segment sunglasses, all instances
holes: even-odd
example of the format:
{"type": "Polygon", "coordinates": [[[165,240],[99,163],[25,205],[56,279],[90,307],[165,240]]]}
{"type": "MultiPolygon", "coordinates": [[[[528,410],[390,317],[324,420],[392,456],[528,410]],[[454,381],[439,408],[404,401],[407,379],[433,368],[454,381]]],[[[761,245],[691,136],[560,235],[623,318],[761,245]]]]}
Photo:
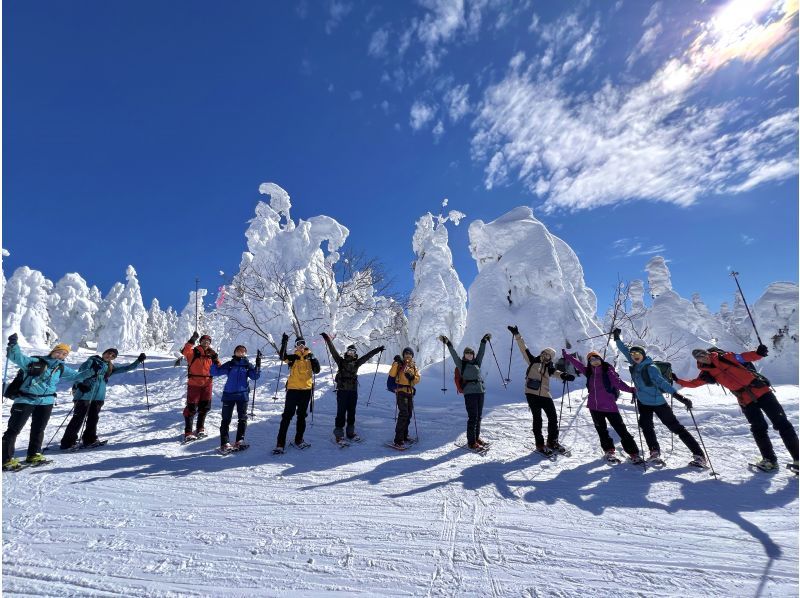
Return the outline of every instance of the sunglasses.
{"type": "Polygon", "coordinates": [[[602,361],[600,357],[594,356],[593,355],[590,359],[590,361],[602,361]]]}
{"type": "Polygon", "coordinates": [[[631,352],[630,350],[631,355],[638,355],[643,356],[644,354],[640,351],[636,350],[632,350],[631,352]]]}

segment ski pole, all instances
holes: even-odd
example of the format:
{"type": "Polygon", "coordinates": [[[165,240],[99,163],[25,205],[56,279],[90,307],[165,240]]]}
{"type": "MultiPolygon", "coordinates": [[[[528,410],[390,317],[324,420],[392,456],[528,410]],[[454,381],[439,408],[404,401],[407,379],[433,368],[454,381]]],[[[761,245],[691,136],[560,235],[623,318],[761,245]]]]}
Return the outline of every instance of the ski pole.
{"type": "Polygon", "coordinates": [[[8,360],[6,357],[3,376],[3,381],[2,385],[3,395],[2,402],[5,402],[5,393],[7,385],[8,360]]]}
{"type": "Polygon", "coordinates": [[[583,342],[594,339],[608,336],[608,333],[603,333],[598,335],[587,337],[582,339],[578,339],[574,342],[583,342]]]}
{"type": "Polygon", "coordinates": [[[442,345],[443,361],[442,359],[443,369],[443,385],[441,389],[444,394],[447,390],[446,385],[446,371],[445,367],[446,361],[446,354],[445,343],[443,343],[442,345]]]}
{"type": "Polygon", "coordinates": [[[366,406],[369,406],[371,400],[371,396],[373,391],[375,382],[380,364],[381,362],[383,350],[382,352],[381,350],[378,361],[376,365],[376,369],[375,371],[366,406]]]}
{"type": "Polygon", "coordinates": [[[311,421],[312,427],[314,424],[314,405],[315,383],[315,374],[312,373],[312,391],[310,403],[311,421]]]}
{"type": "MultiPolygon", "coordinates": [[[[253,418],[254,416],[254,409],[256,393],[257,384],[257,380],[258,379],[254,380],[253,393],[251,404],[251,410],[250,417],[253,418]]],[[[260,363],[261,355],[260,350],[257,350],[256,362],[260,363]]],[[[260,373],[260,368],[258,368],[256,372],[260,373]]]]}
{"type": "Polygon", "coordinates": [[[334,384],[334,391],[338,390],[337,389],[337,386],[333,372],[332,368],[332,364],[331,357],[327,344],[323,338],[323,343],[325,347],[329,364],[329,367],[331,378],[334,384]]]}
{"type": "Polygon", "coordinates": [[[715,471],[709,457],[708,451],[707,451],[701,434],[692,409],[688,409],[691,416],[700,441],[707,460],[712,471],[710,475],[718,479],[718,475],[715,471]]]}
{"type": "Polygon", "coordinates": [[[419,441],[419,434],[417,424],[416,414],[416,410],[414,406],[413,405],[413,397],[410,398],[410,403],[415,426],[415,432],[417,440],[418,443],[419,441]]]}
{"type": "Polygon", "coordinates": [[[74,402],[72,407],[69,411],[59,426],[54,433],[50,440],[47,444],[43,449],[43,451],[48,451],[49,447],[53,440],[60,430],[63,425],[72,413],[74,409],[74,402]]]}
{"type": "Polygon", "coordinates": [[[199,315],[199,302],[198,304],[199,298],[198,299],[199,289],[199,278],[196,278],[196,290],[195,294],[196,304],[196,320],[195,331],[199,330],[198,329],[199,315]]]}
{"type": "Polygon", "coordinates": [[[563,381],[562,386],[562,393],[561,397],[559,414],[558,423],[558,429],[560,432],[561,416],[562,418],[563,408],[563,400],[566,388],[566,381],[563,381]]]}
{"type": "MultiPolygon", "coordinates": [[[[674,438],[675,436],[674,431],[671,435],[671,447],[670,451],[674,453],[674,438]]],[[[670,404],[670,409],[673,410],[674,404],[674,397],[671,397],[670,404]]]]}
{"type": "Polygon", "coordinates": [[[514,336],[512,332],[511,340],[511,344],[509,360],[508,367],[507,375],[505,379],[506,383],[510,383],[510,370],[512,361],[514,344],[514,336]]]}
{"type": "Polygon", "coordinates": [[[150,411],[149,406],[149,397],[146,376],[146,370],[144,362],[141,362],[142,368],[143,368],[144,384],[146,399],[147,409],[148,413],[150,411]]]}
{"type": "Polygon", "coordinates": [[[741,297],[743,301],[750,320],[760,345],[764,345],[757,330],[753,317],[751,313],[748,305],[743,293],[737,277],[739,273],[732,270],[731,275],[735,281],[741,297]]]}
{"type": "Polygon", "coordinates": [[[507,385],[502,375],[502,372],[491,342],[491,339],[487,339],[492,353],[497,366],[501,381],[503,383],[504,389],[507,389],[507,385]]]}
{"type": "Polygon", "coordinates": [[[278,376],[276,379],[276,385],[274,393],[273,400],[275,403],[278,399],[278,398],[277,394],[281,375],[282,366],[283,362],[281,360],[279,363],[279,369],[278,376]]]}
{"type": "Polygon", "coordinates": [[[638,407],[638,396],[634,395],[634,401],[633,401],[635,409],[636,420],[638,433],[640,442],[639,445],[640,451],[644,451],[644,443],[643,443],[641,427],[640,423],[638,407]]]}
{"type": "Polygon", "coordinates": [[[566,393],[567,391],[568,407],[570,414],[571,412],[571,400],[569,387],[569,383],[565,380],[566,393]]]}

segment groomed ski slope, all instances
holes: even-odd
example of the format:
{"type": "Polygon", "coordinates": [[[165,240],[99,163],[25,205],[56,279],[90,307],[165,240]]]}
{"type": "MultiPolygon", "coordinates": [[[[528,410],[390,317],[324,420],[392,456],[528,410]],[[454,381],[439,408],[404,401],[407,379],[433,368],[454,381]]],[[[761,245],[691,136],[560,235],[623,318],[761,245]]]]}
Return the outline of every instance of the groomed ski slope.
{"type": "MultiPolygon", "coordinates": [[[[403,454],[382,445],[393,433],[394,399],[385,389],[385,374],[379,374],[370,405],[366,406],[374,365],[362,367],[358,428],[365,442],[341,450],[330,441],[335,406],[327,364],[317,382],[314,421],[305,434],[312,448],[272,457],[282,400],[272,402],[277,367],[265,369],[247,436],[251,449],[225,457],[218,455],[219,385],[207,425],[209,438],[180,446],[186,367],[173,367],[174,358],[156,357],[147,360],[150,408],[147,412],[141,371],[114,376],[98,429],[107,447],[70,453],[47,451],[56,462],[46,467],[3,474],[3,593],[8,596],[320,596],[349,594],[403,596],[797,596],[798,586],[798,480],[784,468],[776,474],[752,473],[744,464],[758,454],[747,425],[732,397],[718,389],[686,391],[696,404],[695,413],[719,480],[686,465],[690,455],[677,438],[673,452],[667,429],[658,428],[668,468],[648,471],[626,463],[613,467],[603,464],[579,377],[563,410],[562,441],[572,447],[574,456],[552,463],[532,453],[531,417],[521,391],[521,372],[504,391],[495,368],[484,367],[489,384],[482,435],[494,443],[485,458],[453,445],[464,434],[465,410],[448,368],[447,393],[442,393],[442,365],[427,369],[417,396],[419,444],[403,454]]],[[[777,388],[784,407],[797,425],[798,386],[777,388]]],[[[44,439],[47,443],[71,406],[63,391],[44,439]]],[[[625,418],[636,434],[632,406],[623,401],[625,418]]],[[[24,456],[28,427],[17,441],[17,455],[24,456]]],[[[780,462],[789,461],[784,447],[776,437],[780,462]]],[[[683,422],[692,425],[687,412],[675,404],[683,422]]],[[[69,363],[80,363],[86,356],[72,354],[69,363]]],[[[3,406],[3,430],[10,409],[3,406]]],[[[122,365],[135,357],[119,356],[122,365]]]]}

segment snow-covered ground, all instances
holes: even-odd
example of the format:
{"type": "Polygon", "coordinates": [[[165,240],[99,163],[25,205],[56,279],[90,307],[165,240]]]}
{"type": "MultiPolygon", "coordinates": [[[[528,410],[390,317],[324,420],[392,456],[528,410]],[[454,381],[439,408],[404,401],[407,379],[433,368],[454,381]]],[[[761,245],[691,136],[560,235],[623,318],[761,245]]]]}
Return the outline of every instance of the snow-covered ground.
{"type": "MultiPolygon", "coordinates": [[[[798,587],[798,479],[784,469],[775,474],[751,473],[744,463],[758,454],[747,425],[732,397],[707,387],[686,393],[696,404],[695,413],[719,480],[686,465],[690,454],[661,427],[659,433],[669,466],[648,472],[626,463],[612,468],[599,460],[600,451],[579,378],[563,408],[562,441],[573,447],[573,456],[551,463],[532,453],[531,418],[521,390],[522,372],[512,372],[509,390],[503,389],[490,353],[485,363],[489,386],[482,435],[494,444],[483,458],[453,445],[464,434],[465,410],[447,371],[447,393],[442,393],[442,365],[427,369],[417,397],[419,444],[403,454],[382,445],[393,433],[394,402],[380,373],[367,407],[374,366],[363,367],[357,427],[366,441],[342,450],[330,441],[335,405],[326,363],[318,380],[314,419],[305,436],[313,447],[272,457],[282,401],[272,402],[277,368],[269,369],[258,388],[254,418],[247,432],[251,450],[225,457],[218,455],[219,391],[208,419],[209,438],[180,446],[186,368],[173,366],[174,358],[151,358],[146,361],[150,411],[146,409],[141,370],[114,377],[98,430],[110,443],[104,448],[68,453],[47,451],[56,462],[43,468],[3,474],[3,592],[8,595],[87,596],[318,596],[334,594],[476,596],[797,596],[798,587]]],[[[797,425],[798,386],[780,386],[779,398],[797,425]]],[[[47,443],[71,406],[64,391],[44,438],[47,443]]],[[[16,453],[24,455],[28,428],[19,436],[16,453]]],[[[632,407],[625,402],[624,415],[636,434],[632,407]]],[[[790,459],[779,439],[775,438],[781,462],[790,459]]],[[[679,407],[680,419],[691,426],[689,415],[679,407]]],[[[77,364],[86,357],[72,354],[69,361],[77,364]]],[[[10,407],[3,405],[4,430],[10,407]]]]}

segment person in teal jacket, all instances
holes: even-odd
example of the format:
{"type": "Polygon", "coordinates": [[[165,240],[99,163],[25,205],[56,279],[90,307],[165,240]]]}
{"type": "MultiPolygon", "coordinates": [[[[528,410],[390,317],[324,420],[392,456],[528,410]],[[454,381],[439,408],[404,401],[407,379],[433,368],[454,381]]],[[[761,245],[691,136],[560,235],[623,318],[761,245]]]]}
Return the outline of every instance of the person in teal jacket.
{"type": "Polygon", "coordinates": [[[26,462],[32,464],[37,464],[45,460],[41,450],[45,429],[52,411],[58,382],[63,381],[80,382],[90,377],[95,373],[91,369],[81,372],[65,365],[64,360],[70,352],[70,346],[62,343],[55,346],[47,356],[37,357],[30,357],[23,354],[18,345],[18,336],[15,332],[8,338],[7,359],[18,366],[23,372],[22,383],[14,396],[7,427],[2,439],[2,466],[4,470],[20,468],[20,463],[14,456],[16,438],[30,418],[31,426],[26,462]]]}
{"type": "Polygon", "coordinates": [[[643,347],[634,345],[629,348],[621,341],[621,330],[617,328],[612,331],[617,348],[631,365],[632,380],[636,391],[635,398],[639,413],[639,423],[650,453],[648,460],[660,459],[660,448],[654,428],[653,414],[657,415],[661,422],[673,433],[677,435],[694,456],[689,465],[706,467],[706,459],[700,446],[688,430],[680,423],[669,405],[664,398],[663,393],[668,393],[674,398],[685,405],[688,410],[692,408],[692,401],[682,395],[664,378],[659,369],[647,355],[643,347]]]}
{"type": "Polygon", "coordinates": [[[486,333],[481,340],[477,356],[472,348],[466,346],[461,357],[456,353],[450,340],[445,336],[438,337],[447,347],[456,366],[460,372],[463,394],[468,417],[467,422],[467,444],[470,449],[477,450],[483,449],[487,444],[480,438],[481,425],[485,394],[485,386],[480,370],[485,350],[486,343],[492,336],[486,333]]]}
{"type": "Polygon", "coordinates": [[[97,426],[99,419],[99,413],[103,406],[106,396],[107,384],[110,376],[134,370],[141,363],[146,359],[146,355],[142,352],[136,360],[126,366],[114,366],[113,361],[118,357],[118,349],[110,348],[103,352],[102,356],[92,356],[79,367],[79,371],[91,370],[94,374],[87,379],[73,385],[73,415],[68,424],[60,442],[60,449],[65,450],[75,448],[81,427],[85,420],[86,424],[82,437],[83,446],[88,446],[99,443],[97,435],[97,426]]]}

